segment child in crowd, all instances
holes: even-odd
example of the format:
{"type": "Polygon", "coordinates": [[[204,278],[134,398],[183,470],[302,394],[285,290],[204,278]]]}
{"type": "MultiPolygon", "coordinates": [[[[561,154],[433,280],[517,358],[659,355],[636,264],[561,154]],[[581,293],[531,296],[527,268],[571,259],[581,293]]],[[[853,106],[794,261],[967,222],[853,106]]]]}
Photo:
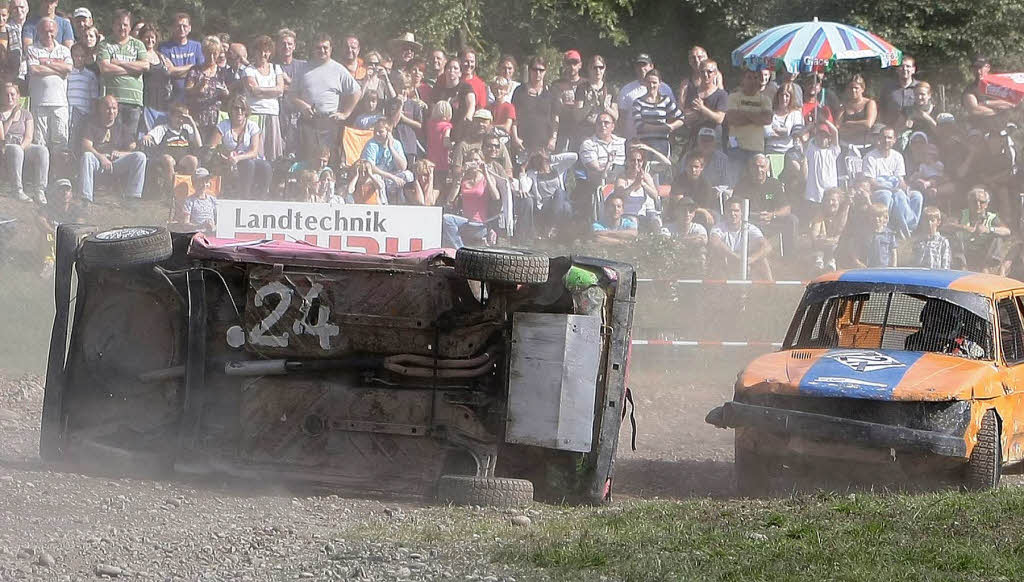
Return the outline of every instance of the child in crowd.
{"type": "Polygon", "coordinates": [[[943,162],[939,159],[939,150],[937,145],[929,143],[924,147],[925,158],[910,176],[908,182],[914,190],[922,191],[925,200],[934,204],[940,195],[940,189],[944,184],[944,178],[945,170],[943,162]]]}
{"type": "Polygon", "coordinates": [[[841,152],[839,144],[839,135],[837,127],[826,119],[816,126],[813,138],[806,148],[806,183],[804,195],[804,200],[807,207],[805,216],[815,216],[821,204],[825,191],[838,185],[838,163],[841,152]]]}
{"type": "Polygon", "coordinates": [[[434,174],[435,164],[428,159],[421,159],[416,161],[413,167],[414,180],[406,186],[406,201],[414,205],[432,206],[436,203],[438,195],[438,190],[434,185],[434,174]]]}
{"type": "Polygon", "coordinates": [[[365,130],[372,129],[377,120],[382,118],[382,113],[381,100],[379,95],[376,91],[365,92],[357,107],[358,113],[353,125],[356,129],[365,130]]]}
{"type": "Polygon", "coordinates": [[[452,144],[451,135],[453,126],[452,121],[453,111],[451,105],[448,101],[442,100],[437,102],[432,106],[429,119],[426,126],[427,157],[435,166],[434,175],[435,181],[434,186],[439,189],[444,188],[447,181],[450,161],[450,149],[452,144]]]}
{"type": "Polygon", "coordinates": [[[87,67],[90,58],[89,49],[81,44],[75,44],[70,48],[74,67],[68,76],[67,91],[67,97],[70,110],[70,116],[69,135],[71,144],[77,144],[79,135],[90,113],[94,100],[99,97],[99,77],[94,71],[87,67]]]}
{"type": "Polygon", "coordinates": [[[894,232],[888,227],[889,219],[889,212],[884,203],[872,203],[870,213],[873,220],[873,231],[862,242],[862,253],[859,259],[862,264],[868,268],[889,267],[897,267],[897,238],[894,232]]]}
{"type": "Polygon", "coordinates": [[[491,87],[495,100],[489,107],[493,115],[493,122],[492,127],[500,129],[510,136],[512,125],[516,118],[516,113],[515,106],[506,98],[511,88],[511,81],[504,77],[498,76],[491,82],[491,87]]]}
{"type": "Polygon", "coordinates": [[[811,221],[809,234],[815,267],[819,272],[836,270],[836,251],[841,236],[846,226],[849,206],[844,193],[840,188],[831,188],[825,191],[822,204],[816,217],[811,221]]]}
{"type": "Polygon", "coordinates": [[[213,234],[216,229],[216,200],[210,189],[210,173],[206,168],[198,167],[193,174],[193,185],[195,189],[195,193],[184,200],[183,209],[184,222],[191,224],[206,234],[213,234]]]}
{"type": "Polygon", "coordinates": [[[941,211],[933,206],[928,206],[923,209],[923,219],[918,229],[919,233],[914,242],[911,266],[935,269],[949,269],[951,261],[951,249],[949,240],[939,232],[942,220],[941,211]]]}

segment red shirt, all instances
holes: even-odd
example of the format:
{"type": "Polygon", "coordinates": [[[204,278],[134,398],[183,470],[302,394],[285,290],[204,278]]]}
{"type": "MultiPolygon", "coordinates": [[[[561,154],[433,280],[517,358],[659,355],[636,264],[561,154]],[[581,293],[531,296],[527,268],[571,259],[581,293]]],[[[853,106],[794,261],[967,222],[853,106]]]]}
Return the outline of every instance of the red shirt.
{"type": "Polygon", "coordinates": [[[516,111],[514,106],[509,102],[496,102],[489,107],[493,115],[493,126],[504,126],[505,122],[510,119],[515,121],[516,117],[516,111]]]}
{"type": "Polygon", "coordinates": [[[463,79],[472,88],[475,95],[477,109],[482,109],[486,107],[487,103],[487,87],[483,80],[479,77],[474,75],[475,76],[468,76],[463,79]]]}

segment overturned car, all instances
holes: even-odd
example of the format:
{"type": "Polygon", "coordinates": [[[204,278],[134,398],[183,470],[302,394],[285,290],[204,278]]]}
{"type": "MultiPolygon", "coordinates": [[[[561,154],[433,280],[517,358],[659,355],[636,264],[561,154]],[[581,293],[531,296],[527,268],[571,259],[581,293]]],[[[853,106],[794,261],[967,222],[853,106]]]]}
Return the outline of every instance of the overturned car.
{"type": "Polygon", "coordinates": [[[248,479],[299,482],[343,491],[437,498],[457,503],[510,504],[534,499],[597,503],[610,499],[615,455],[623,413],[636,276],[628,265],[593,259],[545,256],[522,251],[483,249],[438,250],[376,256],[348,253],[282,241],[239,241],[171,234],[159,226],[104,230],[65,224],[57,231],[56,310],[49,355],[40,447],[42,458],[118,472],[224,474],[248,479]]]}
{"type": "Polygon", "coordinates": [[[807,470],[825,472],[855,469],[860,478],[893,475],[897,480],[925,475],[945,477],[973,490],[998,486],[1003,466],[1024,460],[1024,412],[1020,405],[1024,390],[1024,283],[997,276],[965,272],[912,269],[866,269],[827,274],[808,285],[780,351],[757,358],[738,375],[733,400],[709,412],[707,422],[722,428],[735,428],[735,471],[740,494],[758,494],[776,487],[780,480],[792,485],[807,470]]]}

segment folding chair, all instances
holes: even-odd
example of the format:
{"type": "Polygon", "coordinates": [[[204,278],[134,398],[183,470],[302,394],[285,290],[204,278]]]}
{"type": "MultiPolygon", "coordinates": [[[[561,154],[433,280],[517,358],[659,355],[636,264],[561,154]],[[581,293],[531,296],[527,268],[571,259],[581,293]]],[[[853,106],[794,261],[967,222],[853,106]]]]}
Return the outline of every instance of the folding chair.
{"type": "Polygon", "coordinates": [[[360,157],[365,146],[373,137],[373,129],[361,130],[348,127],[344,127],[342,134],[342,154],[343,156],[342,165],[346,166],[350,166],[356,162],[360,157]]]}

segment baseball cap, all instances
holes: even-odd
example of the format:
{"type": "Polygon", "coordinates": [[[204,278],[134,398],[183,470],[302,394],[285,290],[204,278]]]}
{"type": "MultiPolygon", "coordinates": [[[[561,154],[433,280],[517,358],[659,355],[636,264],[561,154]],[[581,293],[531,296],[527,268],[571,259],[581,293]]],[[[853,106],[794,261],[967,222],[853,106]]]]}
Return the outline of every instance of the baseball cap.
{"type": "Polygon", "coordinates": [[[633,61],[634,63],[653,64],[653,62],[649,54],[645,53],[639,53],[633,61]]]}
{"type": "Polygon", "coordinates": [[[990,64],[990,60],[986,56],[982,55],[975,55],[973,62],[974,66],[978,67],[979,66],[983,66],[987,64],[990,64]]]}
{"type": "Polygon", "coordinates": [[[582,58],[580,52],[574,49],[569,49],[564,54],[564,59],[566,60],[582,62],[582,58]]]}
{"type": "Polygon", "coordinates": [[[703,127],[699,129],[698,134],[699,137],[708,137],[715,138],[717,137],[716,133],[714,129],[710,127],[703,127]]]}
{"type": "Polygon", "coordinates": [[[59,188],[72,188],[72,182],[68,179],[64,178],[56,181],[55,185],[59,188]]]}
{"type": "Polygon", "coordinates": [[[922,139],[926,144],[929,143],[929,139],[926,133],[919,131],[917,131],[912,133],[909,137],[908,142],[912,142],[916,139],[922,139]]]}
{"type": "Polygon", "coordinates": [[[796,124],[791,128],[790,132],[790,136],[798,136],[803,134],[806,128],[803,124],[796,124]]]}
{"type": "Polygon", "coordinates": [[[473,119],[483,119],[488,121],[493,120],[492,114],[489,110],[483,109],[477,109],[473,115],[473,119]]]}
{"type": "Polygon", "coordinates": [[[80,18],[78,17],[87,18],[92,18],[91,10],[85,7],[79,7],[74,10],[73,14],[73,18],[80,18]]]}
{"type": "Polygon", "coordinates": [[[193,177],[201,178],[205,178],[210,176],[209,170],[203,167],[199,167],[194,171],[193,177]]]}
{"type": "Polygon", "coordinates": [[[950,113],[939,113],[935,119],[937,124],[940,125],[946,124],[955,123],[955,117],[950,113]]]}

